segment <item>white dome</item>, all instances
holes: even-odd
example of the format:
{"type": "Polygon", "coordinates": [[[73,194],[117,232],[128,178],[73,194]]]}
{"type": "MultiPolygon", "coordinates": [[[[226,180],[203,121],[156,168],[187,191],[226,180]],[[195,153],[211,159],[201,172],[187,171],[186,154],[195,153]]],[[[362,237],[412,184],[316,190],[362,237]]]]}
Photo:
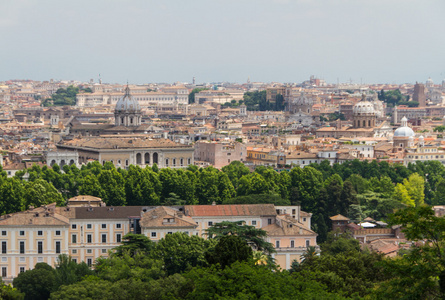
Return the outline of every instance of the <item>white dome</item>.
{"type": "Polygon", "coordinates": [[[119,99],[117,103],[116,102],[115,111],[118,112],[133,112],[140,111],[140,107],[138,101],[131,96],[129,87],[127,86],[125,89],[125,93],[123,97],[119,99]]]}
{"type": "Polygon", "coordinates": [[[374,104],[368,101],[359,101],[353,108],[353,113],[361,115],[359,114],[373,115],[375,114],[374,105],[374,104]]]}
{"type": "Polygon", "coordinates": [[[396,137],[411,137],[415,136],[415,134],[413,130],[409,127],[405,126],[401,127],[399,127],[399,128],[395,130],[394,135],[396,137]]]}

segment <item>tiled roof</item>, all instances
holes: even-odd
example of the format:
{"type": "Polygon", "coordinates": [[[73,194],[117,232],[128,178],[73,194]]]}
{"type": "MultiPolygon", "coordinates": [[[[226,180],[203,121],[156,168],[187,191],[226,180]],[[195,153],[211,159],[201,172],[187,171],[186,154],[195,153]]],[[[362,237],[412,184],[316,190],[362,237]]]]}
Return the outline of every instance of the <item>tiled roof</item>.
{"type": "Polygon", "coordinates": [[[25,211],[12,214],[3,215],[0,219],[0,226],[27,226],[31,225],[38,226],[69,226],[69,219],[62,215],[58,214],[55,210],[55,202],[53,204],[25,211]]]}
{"type": "Polygon", "coordinates": [[[197,216],[276,216],[276,211],[273,204],[242,204],[240,205],[207,205],[185,206],[185,214],[192,217],[197,216]]]}
{"type": "Polygon", "coordinates": [[[196,228],[197,226],[196,222],[189,216],[186,216],[182,213],[170,207],[161,206],[144,213],[140,222],[141,226],[145,228],[156,228],[185,227],[189,227],[196,228]]]}
{"type": "Polygon", "coordinates": [[[333,221],[349,221],[350,219],[340,214],[339,214],[337,215],[336,215],[332,217],[329,218],[333,221]]]}
{"type": "Polygon", "coordinates": [[[86,138],[73,139],[73,140],[64,142],[59,146],[69,146],[90,148],[97,149],[122,149],[145,148],[190,148],[190,146],[176,143],[168,139],[157,139],[134,137],[109,137],[105,138],[101,137],[88,137],[86,138]]]}

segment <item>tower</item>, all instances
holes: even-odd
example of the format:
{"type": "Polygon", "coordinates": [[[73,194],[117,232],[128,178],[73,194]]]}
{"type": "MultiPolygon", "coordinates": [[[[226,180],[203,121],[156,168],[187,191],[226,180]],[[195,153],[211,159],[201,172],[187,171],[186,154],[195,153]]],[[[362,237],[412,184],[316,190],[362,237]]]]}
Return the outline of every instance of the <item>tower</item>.
{"type": "Polygon", "coordinates": [[[414,87],[413,100],[414,101],[419,103],[419,107],[425,107],[426,105],[426,104],[425,85],[417,83],[416,83],[414,87]]]}
{"type": "Polygon", "coordinates": [[[141,125],[141,120],[142,116],[141,109],[137,100],[132,97],[130,93],[130,89],[127,83],[124,96],[116,103],[115,112],[115,126],[135,127],[141,125]]]}

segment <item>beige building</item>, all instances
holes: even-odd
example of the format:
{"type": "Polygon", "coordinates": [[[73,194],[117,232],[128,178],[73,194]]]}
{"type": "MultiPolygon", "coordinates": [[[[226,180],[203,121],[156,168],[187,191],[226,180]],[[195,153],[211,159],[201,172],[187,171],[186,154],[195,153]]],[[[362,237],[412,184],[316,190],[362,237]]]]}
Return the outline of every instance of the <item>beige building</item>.
{"type": "Polygon", "coordinates": [[[21,272],[33,268],[38,261],[54,265],[59,254],[69,254],[77,262],[83,261],[91,266],[99,256],[107,257],[109,250],[121,244],[122,237],[129,232],[144,235],[155,241],[175,232],[182,232],[207,238],[206,229],[217,223],[224,221],[241,221],[245,224],[266,230],[269,236],[266,240],[274,245],[276,251],[273,255],[282,268],[288,269],[294,259],[298,260],[308,246],[316,246],[316,233],[310,229],[311,215],[303,211],[297,206],[276,207],[272,204],[242,205],[195,205],[168,207],[163,206],[153,207],[146,206],[108,207],[98,198],[90,196],[78,196],[69,200],[67,207],[57,207],[53,204],[16,213],[0,216],[0,242],[1,246],[0,265],[2,280],[9,282],[21,272]]]}
{"type": "Polygon", "coordinates": [[[156,163],[160,167],[182,168],[194,163],[194,147],[174,142],[167,139],[152,139],[145,135],[130,135],[118,137],[114,135],[112,136],[90,137],[79,138],[57,144],[58,151],[68,151],[77,152],[79,164],[85,164],[92,160],[100,161],[103,164],[108,161],[112,162],[115,166],[125,168],[131,165],[137,165],[142,167],[151,166],[156,163]]]}
{"type": "Polygon", "coordinates": [[[201,161],[208,162],[212,165],[217,168],[221,168],[229,164],[233,161],[239,161],[243,162],[246,160],[247,152],[246,147],[244,144],[237,142],[227,142],[205,141],[198,141],[195,145],[194,159],[197,161],[201,161]]]}

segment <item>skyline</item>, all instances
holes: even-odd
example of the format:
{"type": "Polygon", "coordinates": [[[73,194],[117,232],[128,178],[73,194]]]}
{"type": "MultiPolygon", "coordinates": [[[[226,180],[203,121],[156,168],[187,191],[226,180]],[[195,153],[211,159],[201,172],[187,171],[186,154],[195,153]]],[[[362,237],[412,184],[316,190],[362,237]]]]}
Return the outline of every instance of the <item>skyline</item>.
{"type": "Polygon", "coordinates": [[[425,82],[430,76],[436,84],[445,79],[445,67],[441,59],[445,49],[445,42],[440,39],[440,28],[445,28],[445,2],[437,0],[428,1],[419,6],[417,1],[363,1],[341,0],[336,2],[299,0],[254,1],[248,0],[240,2],[228,1],[195,1],[191,4],[178,1],[165,3],[152,1],[104,1],[65,3],[53,1],[17,1],[0,4],[0,29],[3,33],[4,47],[0,48],[0,80],[17,79],[47,80],[53,79],[88,81],[101,75],[103,82],[131,82],[138,84],[153,82],[191,82],[194,76],[197,83],[212,82],[246,82],[248,77],[254,82],[301,82],[314,75],[331,83],[352,81],[356,83],[406,83],[425,82]]]}

